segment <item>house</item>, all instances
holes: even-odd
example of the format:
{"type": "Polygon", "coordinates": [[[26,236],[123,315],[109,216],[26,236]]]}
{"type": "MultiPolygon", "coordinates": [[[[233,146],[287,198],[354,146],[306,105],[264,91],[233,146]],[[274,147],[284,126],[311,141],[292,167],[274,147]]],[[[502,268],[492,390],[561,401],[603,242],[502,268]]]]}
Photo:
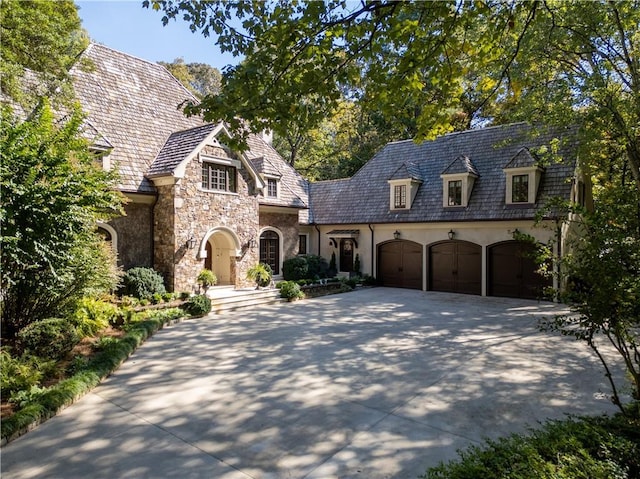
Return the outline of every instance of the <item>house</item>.
{"type": "Polygon", "coordinates": [[[77,95],[87,115],[86,132],[91,135],[93,147],[104,168],[117,168],[121,176],[119,188],[129,200],[123,216],[98,226],[117,251],[122,267],[149,266],[162,273],[170,290],[193,291],[199,270],[207,267],[215,272],[221,284],[246,286],[246,270],[260,261],[268,263],[279,278],[284,259],[300,254],[316,254],[328,259],[335,253],[340,275],[350,275],[358,263],[362,274],[372,275],[387,286],[473,294],[535,298],[551,280],[538,274],[532,257],[533,243],[518,240],[526,233],[542,243],[554,239],[561,254],[568,229],[552,211],[536,226],[535,214],[550,198],[559,197],[585,204],[590,201],[588,184],[578,174],[572,130],[562,131],[561,161],[550,161],[543,149],[553,138],[552,134],[533,135],[533,128],[523,123],[449,134],[419,145],[409,140],[389,143],[352,177],[308,184],[260,135],[251,135],[246,152],[236,152],[225,146],[229,133],[223,124],[207,124],[197,117],[185,118],[179,107],[194,97],[163,67],[94,43],[82,55],[95,66],[88,71],[76,66],[71,72],[77,95]]]}
{"type": "Polygon", "coordinates": [[[229,134],[223,124],[207,124],[197,117],[185,117],[180,108],[185,102],[196,99],[164,67],[93,43],[82,53],[82,61],[70,70],[76,94],[86,114],[85,133],[91,137],[92,148],[105,169],[116,168],[120,174],[119,190],[127,197],[124,215],[98,227],[116,250],[121,266],[126,269],[136,266],[153,267],[163,275],[170,291],[194,291],[197,274],[205,267],[216,272],[219,283],[239,287],[247,285],[246,271],[260,261],[270,264],[276,276],[280,275],[283,259],[298,254],[299,240],[299,212],[308,208],[308,185],[261,136],[253,135],[248,139],[249,149],[243,153],[235,152],[224,145],[229,134]],[[88,62],[92,68],[83,68],[88,62]]]}
{"type": "Polygon", "coordinates": [[[385,286],[486,295],[528,298],[538,298],[545,286],[552,286],[552,279],[538,274],[533,255],[535,248],[531,242],[521,241],[521,234],[532,236],[539,242],[556,241],[557,252],[562,253],[568,232],[565,224],[552,211],[536,226],[535,215],[549,199],[557,197],[585,204],[590,201],[588,184],[577,174],[572,130],[563,132],[563,144],[558,154],[564,161],[549,160],[544,152],[554,137],[550,134],[534,135],[533,128],[525,124],[514,124],[448,134],[420,145],[410,140],[389,143],[351,178],[311,183],[309,221],[300,231],[310,237],[310,249],[326,258],[335,253],[339,272],[352,272],[357,254],[362,272],[375,276],[385,286]]]}

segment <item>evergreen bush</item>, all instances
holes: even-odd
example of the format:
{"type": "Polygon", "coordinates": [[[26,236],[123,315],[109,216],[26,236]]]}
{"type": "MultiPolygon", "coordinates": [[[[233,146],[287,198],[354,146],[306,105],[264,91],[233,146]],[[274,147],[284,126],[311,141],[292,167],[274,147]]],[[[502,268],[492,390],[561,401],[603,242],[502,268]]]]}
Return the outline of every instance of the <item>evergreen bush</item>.
{"type": "Polygon", "coordinates": [[[289,300],[290,301],[296,299],[302,299],[305,297],[303,292],[301,290],[299,284],[293,281],[285,281],[280,284],[280,296],[289,300]]]}
{"type": "Polygon", "coordinates": [[[212,307],[210,299],[205,295],[197,295],[190,298],[182,307],[187,314],[191,316],[202,316],[210,312],[212,307]]]}
{"type": "Polygon", "coordinates": [[[285,260],[283,263],[283,276],[286,281],[294,281],[306,278],[308,277],[308,264],[306,258],[303,256],[297,256],[285,260]]]}
{"type": "Polygon", "coordinates": [[[127,271],[123,277],[122,282],[122,286],[120,290],[121,295],[125,295],[132,296],[139,299],[144,299],[148,300],[152,298],[154,294],[158,293],[162,295],[166,292],[163,279],[161,275],[152,268],[136,267],[127,271]]]}
{"type": "Polygon", "coordinates": [[[57,318],[51,318],[38,321],[30,324],[21,330],[18,337],[21,346],[26,353],[48,359],[60,359],[74,347],[78,343],[79,339],[75,326],[68,320],[57,318]]]}

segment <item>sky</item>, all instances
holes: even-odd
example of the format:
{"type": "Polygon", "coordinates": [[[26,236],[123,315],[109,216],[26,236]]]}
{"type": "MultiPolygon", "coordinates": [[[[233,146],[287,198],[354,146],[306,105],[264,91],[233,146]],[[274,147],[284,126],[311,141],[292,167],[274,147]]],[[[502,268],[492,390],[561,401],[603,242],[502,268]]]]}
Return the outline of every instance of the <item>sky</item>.
{"type": "Polygon", "coordinates": [[[240,60],[227,53],[222,54],[216,45],[213,37],[205,38],[200,32],[192,33],[187,23],[181,20],[174,20],[164,27],[162,23],[162,13],[142,7],[142,0],[76,0],[83,28],[88,31],[92,41],[131,55],[153,62],[161,61],[170,62],[177,58],[182,57],[186,63],[205,63],[215,67],[222,71],[223,67],[229,64],[236,65],[240,60]]]}

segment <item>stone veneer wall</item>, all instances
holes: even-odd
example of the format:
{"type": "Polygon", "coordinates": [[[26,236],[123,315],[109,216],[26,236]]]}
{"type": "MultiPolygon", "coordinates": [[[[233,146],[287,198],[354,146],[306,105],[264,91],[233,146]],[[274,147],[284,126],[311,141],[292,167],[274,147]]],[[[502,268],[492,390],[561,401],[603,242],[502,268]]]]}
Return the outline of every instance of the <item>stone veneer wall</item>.
{"type": "Polygon", "coordinates": [[[260,212],[259,225],[261,229],[270,226],[278,229],[282,232],[283,238],[283,256],[282,261],[297,255],[299,246],[299,234],[298,211],[293,209],[292,214],[282,213],[270,213],[260,212]]]}
{"type": "MultiPolygon", "coordinates": [[[[236,194],[205,191],[201,190],[201,164],[196,157],[187,165],[184,178],[176,185],[158,188],[160,197],[156,206],[155,249],[156,267],[166,275],[168,286],[171,290],[192,292],[197,289],[196,276],[204,268],[205,258],[198,258],[200,244],[209,230],[216,227],[226,227],[235,232],[241,245],[246,245],[251,238],[257,241],[258,227],[258,202],[254,190],[254,183],[248,171],[244,168],[238,169],[236,194]],[[187,249],[186,242],[192,235],[197,241],[195,249],[187,249]],[[170,234],[174,230],[175,235],[170,234]]],[[[231,280],[237,288],[254,285],[246,279],[246,271],[258,262],[258,248],[248,248],[242,246],[240,256],[236,258],[231,258],[231,280]]],[[[227,159],[228,155],[222,148],[206,146],[203,151],[209,156],[227,159]]]]}
{"type": "Polygon", "coordinates": [[[151,204],[130,202],[124,206],[125,215],[112,219],[109,223],[116,231],[118,238],[118,264],[122,266],[125,270],[135,267],[153,267],[153,205],[151,204]]]}

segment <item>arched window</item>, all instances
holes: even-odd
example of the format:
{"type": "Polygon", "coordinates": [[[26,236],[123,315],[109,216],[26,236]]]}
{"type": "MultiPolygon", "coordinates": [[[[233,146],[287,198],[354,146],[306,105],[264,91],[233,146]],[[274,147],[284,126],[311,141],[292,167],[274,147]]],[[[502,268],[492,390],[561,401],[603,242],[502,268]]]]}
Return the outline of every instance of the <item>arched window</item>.
{"type": "Polygon", "coordinates": [[[106,242],[110,243],[112,249],[114,253],[118,253],[118,235],[115,229],[111,225],[101,222],[97,222],[97,232],[103,237],[106,242]]]}

